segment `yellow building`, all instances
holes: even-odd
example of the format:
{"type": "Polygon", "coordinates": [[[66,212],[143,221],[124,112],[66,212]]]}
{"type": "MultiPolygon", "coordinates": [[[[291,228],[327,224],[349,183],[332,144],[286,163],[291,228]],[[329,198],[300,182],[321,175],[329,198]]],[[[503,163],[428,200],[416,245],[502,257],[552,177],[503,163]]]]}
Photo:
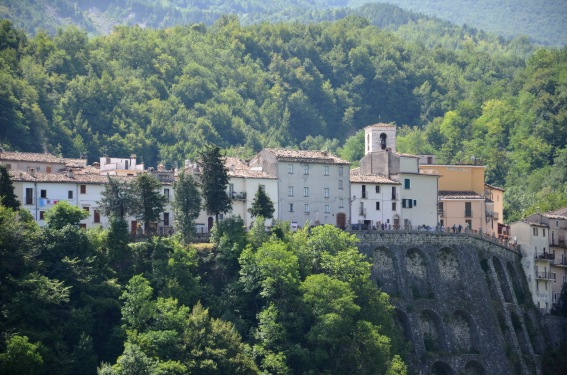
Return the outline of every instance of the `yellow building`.
{"type": "Polygon", "coordinates": [[[426,174],[439,175],[438,191],[438,211],[439,223],[449,230],[458,229],[460,225],[461,230],[468,228],[474,231],[479,231],[490,234],[498,235],[498,223],[503,224],[503,194],[504,190],[484,183],[484,166],[474,165],[442,165],[426,164],[420,166],[420,172],[426,174]]]}

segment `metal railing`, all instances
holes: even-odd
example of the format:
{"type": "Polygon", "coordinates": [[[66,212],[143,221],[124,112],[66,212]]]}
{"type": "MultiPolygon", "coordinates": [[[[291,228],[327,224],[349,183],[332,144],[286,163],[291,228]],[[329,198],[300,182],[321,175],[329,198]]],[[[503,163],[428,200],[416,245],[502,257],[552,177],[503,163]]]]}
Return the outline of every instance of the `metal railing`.
{"type": "Polygon", "coordinates": [[[505,248],[519,255],[520,253],[521,246],[507,237],[501,236],[497,237],[497,236],[475,230],[471,230],[464,228],[462,232],[451,232],[452,228],[420,226],[416,227],[411,225],[402,225],[384,224],[380,226],[367,226],[353,225],[349,232],[354,233],[384,233],[393,232],[409,234],[426,234],[449,236],[462,236],[475,238],[490,242],[505,248]]]}

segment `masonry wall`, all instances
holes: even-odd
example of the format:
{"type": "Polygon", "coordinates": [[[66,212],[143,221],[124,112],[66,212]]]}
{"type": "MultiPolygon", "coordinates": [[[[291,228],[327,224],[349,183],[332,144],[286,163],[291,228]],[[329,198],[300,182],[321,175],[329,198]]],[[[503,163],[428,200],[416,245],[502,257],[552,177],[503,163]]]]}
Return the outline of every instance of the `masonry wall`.
{"type": "Polygon", "coordinates": [[[519,254],[489,241],[464,235],[452,235],[437,233],[413,233],[377,232],[358,234],[360,251],[368,257],[373,266],[372,277],[381,288],[390,295],[395,309],[396,320],[407,341],[409,350],[409,365],[414,374],[541,374],[540,363],[544,348],[544,342],[539,315],[533,305],[521,266],[519,254]]]}

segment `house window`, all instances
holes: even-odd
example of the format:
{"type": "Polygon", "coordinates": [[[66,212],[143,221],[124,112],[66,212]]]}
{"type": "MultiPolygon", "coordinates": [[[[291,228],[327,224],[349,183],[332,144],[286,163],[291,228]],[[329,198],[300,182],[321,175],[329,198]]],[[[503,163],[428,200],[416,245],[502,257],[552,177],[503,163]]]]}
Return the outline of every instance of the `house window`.
{"type": "Polygon", "coordinates": [[[80,185],[80,193],[82,194],[86,194],[86,185],[80,185]]]}
{"type": "Polygon", "coordinates": [[[344,199],[340,198],[342,199],[339,199],[339,208],[344,208],[344,199]]]}
{"type": "Polygon", "coordinates": [[[533,231],[533,236],[538,236],[538,228],[535,228],[534,226],[533,231]]]}
{"type": "Polygon", "coordinates": [[[304,187],[304,195],[302,196],[307,197],[309,196],[309,187],[304,187]]]}
{"type": "Polygon", "coordinates": [[[167,203],[168,202],[170,201],[170,190],[168,189],[164,189],[164,195],[166,199],[167,203]]]}
{"type": "Polygon", "coordinates": [[[417,201],[415,200],[413,200],[413,206],[415,207],[417,205],[417,201]]]}
{"type": "Polygon", "coordinates": [[[83,209],[85,211],[88,213],[90,212],[90,208],[88,206],[84,206],[83,209]]]}
{"type": "Polygon", "coordinates": [[[288,164],[288,172],[289,174],[293,174],[294,173],[293,170],[293,164],[288,164]]]}
{"type": "Polygon", "coordinates": [[[170,219],[169,212],[164,212],[163,225],[165,226],[169,226],[170,224],[170,219]]]}
{"type": "Polygon", "coordinates": [[[289,205],[289,212],[293,212],[294,210],[294,205],[295,204],[291,203],[289,205]]]}
{"type": "Polygon", "coordinates": [[[556,227],[559,227],[559,222],[560,221],[556,220],[556,227]]]}
{"type": "Polygon", "coordinates": [[[545,229],[546,228],[541,229],[543,230],[543,237],[545,237],[546,236],[545,229]]]}
{"type": "Polygon", "coordinates": [[[343,180],[339,180],[338,183],[339,187],[337,188],[342,189],[343,189],[343,180]]]}
{"type": "Polygon", "coordinates": [[[304,211],[305,213],[309,213],[310,212],[309,209],[309,204],[304,204],[304,211]]]}
{"type": "Polygon", "coordinates": [[[465,217],[472,217],[472,203],[470,202],[465,202],[465,217]]]}
{"type": "Polygon", "coordinates": [[[47,191],[45,190],[40,190],[40,197],[43,198],[47,198],[47,191]]]}
{"type": "Polygon", "coordinates": [[[309,173],[309,165],[305,164],[307,165],[303,165],[303,169],[304,169],[303,173],[304,175],[308,175],[309,173]]]}
{"type": "Polygon", "coordinates": [[[330,213],[330,205],[325,205],[325,213],[330,213]]]}
{"type": "Polygon", "coordinates": [[[6,169],[10,170],[11,168],[11,164],[5,164],[6,169]]]}
{"type": "Polygon", "coordinates": [[[235,193],[234,189],[234,185],[233,183],[229,183],[228,188],[229,186],[229,197],[234,197],[235,193]]]}
{"type": "Polygon", "coordinates": [[[50,166],[46,167],[46,173],[51,173],[52,170],[50,166]]]}
{"type": "Polygon", "coordinates": [[[465,220],[465,228],[472,229],[472,220],[465,220]]]}
{"type": "Polygon", "coordinates": [[[325,198],[329,198],[330,195],[329,188],[324,188],[324,196],[325,198]]]}
{"type": "Polygon", "coordinates": [[[397,199],[396,192],[396,188],[394,185],[392,188],[392,200],[396,200],[397,199]]]}
{"type": "Polygon", "coordinates": [[[343,174],[343,167],[339,167],[339,176],[342,176],[343,174]]]}
{"type": "Polygon", "coordinates": [[[288,196],[293,197],[294,195],[294,191],[293,186],[288,186],[288,196]]]}
{"type": "Polygon", "coordinates": [[[39,214],[39,220],[44,220],[45,218],[45,211],[40,211],[39,214]]]}
{"type": "Polygon", "coordinates": [[[94,211],[94,223],[100,223],[100,213],[96,208],[94,211]]]}
{"type": "Polygon", "coordinates": [[[410,180],[411,179],[408,178],[404,179],[404,189],[410,189],[410,180]]]}
{"type": "Polygon", "coordinates": [[[25,204],[31,205],[32,203],[33,205],[33,188],[26,188],[25,193],[25,204]]]}
{"type": "Polygon", "coordinates": [[[412,208],[413,206],[413,200],[411,199],[402,199],[402,208],[412,208]]]}
{"type": "Polygon", "coordinates": [[[376,202],[375,204],[376,206],[376,210],[380,210],[380,202],[376,202]]]}
{"type": "Polygon", "coordinates": [[[68,192],[68,199],[73,199],[73,192],[74,191],[70,190],[68,192]]]}
{"type": "Polygon", "coordinates": [[[380,192],[380,187],[381,186],[377,185],[375,187],[375,191],[378,195],[380,192]]]}
{"type": "Polygon", "coordinates": [[[397,208],[396,203],[397,202],[392,202],[392,211],[396,211],[397,208]]]}
{"type": "Polygon", "coordinates": [[[329,166],[325,165],[327,166],[324,166],[324,174],[325,176],[329,176],[329,166]]]}

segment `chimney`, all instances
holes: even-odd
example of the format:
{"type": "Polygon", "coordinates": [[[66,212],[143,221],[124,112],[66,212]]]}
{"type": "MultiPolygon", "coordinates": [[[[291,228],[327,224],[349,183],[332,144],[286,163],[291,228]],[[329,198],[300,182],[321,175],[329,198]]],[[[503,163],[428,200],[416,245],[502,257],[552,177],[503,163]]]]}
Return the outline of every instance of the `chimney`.
{"type": "Polygon", "coordinates": [[[74,178],[74,173],[72,169],[70,167],[67,171],[67,177],[70,178],[74,178]]]}

